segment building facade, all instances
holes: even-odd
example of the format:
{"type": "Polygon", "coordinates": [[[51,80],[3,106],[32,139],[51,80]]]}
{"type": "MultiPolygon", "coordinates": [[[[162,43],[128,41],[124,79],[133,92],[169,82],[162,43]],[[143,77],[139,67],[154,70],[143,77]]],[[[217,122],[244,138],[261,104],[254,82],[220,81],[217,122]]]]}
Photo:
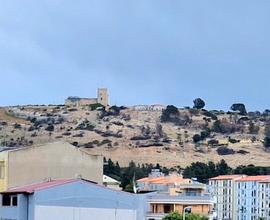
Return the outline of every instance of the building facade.
{"type": "Polygon", "coordinates": [[[103,175],[103,185],[106,187],[117,190],[122,190],[122,188],[120,186],[121,183],[118,181],[106,175],[103,175]]]}
{"type": "Polygon", "coordinates": [[[264,180],[260,182],[259,183],[259,216],[265,219],[266,220],[270,220],[270,180],[268,179],[269,180],[264,180]]]}
{"type": "Polygon", "coordinates": [[[46,182],[39,183],[16,188],[1,193],[0,215],[0,219],[17,220],[87,220],[91,219],[96,220],[143,220],[147,209],[145,195],[138,195],[110,189],[82,179],[65,179],[60,180],[53,180],[46,182]]]}
{"type": "Polygon", "coordinates": [[[260,218],[262,213],[265,209],[266,203],[269,203],[266,198],[267,193],[262,193],[262,187],[266,185],[259,183],[262,181],[270,180],[270,176],[262,175],[264,176],[250,176],[244,177],[236,181],[237,192],[236,196],[237,202],[236,204],[237,220],[256,220],[260,218]]]}
{"type": "Polygon", "coordinates": [[[0,192],[10,188],[41,181],[45,179],[68,178],[74,178],[77,176],[102,184],[103,178],[103,157],[100,155],[92,155],[68,143],[62,142],[56,142],[37,146],[26,147],[0,152],[0,192]]]}
{"type": "Polygon", "coordinates": [[[236,191],[236,181],[244,177],[244,175],[221,175],[223,176],[219,176],[212,178],[209,180],[210,192],[213,197],[215,201],[215,206],[214,208],[217,215],[217,220],[232,220],[236,219],[236,197],[235,199],[236,191]]]}
{"type": "Polygon", "coordinates": [[[107,88],[98,88],[97,94],[97,98],[88,98],[72,97],[68,97],[65,101],[65,105],[67,106],[71,106],[75,107],[91,105],[92,104],[100,104],[106,107],[109,105],[108,91],[107,88]]]}
{"type": "Polygon", "coordinates": [[[175,188],[177,185],[182,184],[189,184],[193,182],[191,179],[183,178],[182,175],[175,174],[171,174],[167,176],[166,176],[161,172],[157,169],[153,169],[151,173],[150,173],[148,177],[137,180],[137,184],[139,191],[158,191],[169,192],[170,188],[175,188]]]}
{"type": "Polygon", "coordinates": [[[209,219],[213,219],[213,211],[212,213],[214,202],[209,195],[188,196],[186,195],[170,195],[160,194],[156,194],[148,197],[148,200],[147,200],[150,205],[150,210],[147,214],[146,216],[146,220],[162,220],[163,217],[172,212],[176,212],[183,213],[185,207],[191,207],[190,213],[199,214],[208,217],[209,219]]]}

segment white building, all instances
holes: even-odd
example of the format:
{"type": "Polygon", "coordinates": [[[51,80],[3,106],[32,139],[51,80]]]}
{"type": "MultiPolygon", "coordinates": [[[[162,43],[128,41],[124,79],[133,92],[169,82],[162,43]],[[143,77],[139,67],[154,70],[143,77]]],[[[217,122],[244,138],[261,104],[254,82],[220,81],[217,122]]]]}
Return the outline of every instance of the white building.
{"type": "Polygon", "coordinates": [[[237,216],[236,220],[256,220],[260,217],[263,217],[259,214],[265,209],[263,208],[262,207],[262,203],[264,207],[268,201],[266,201],[265,197],[265,193],[266,192],[262,193],[259,188],[264,186],[264,184],[260,184],[260,182],[268,180],[270,180],[270,176],[262,175],[264,176],[249,176],[236,180],[236,188],[237,194],[236,192],[237,199],[236,208],[237,216]]]}
{"type": "Polygon", "coordinates": [[[106,175],[103,175],[103,185],[106,187],[117,190],[122,190],[122,188],[120,186],[121,183],[118,181],[106,175]]]}
{"type": "Polygon", "coordinates": [[[214,198],[215,202],[215,206],[214,208],[216,212],[217,216],[217,220],[232,220],[236,219],[236,213],[235,209],[236,205],[236,201],[235,197],[236,191],[235,185],[236,181],[244,177],[244,175],[221,175],[223,176],[218,176],[210,179],[209,182],[211,194],[214,198]]]}
{"type": "Polygon", "coordinates": [[[261,181],[259,184],[259,216],[265,219],[266,220],[270,220],[270,181],[269,179],[267,180],[261,181]]]}

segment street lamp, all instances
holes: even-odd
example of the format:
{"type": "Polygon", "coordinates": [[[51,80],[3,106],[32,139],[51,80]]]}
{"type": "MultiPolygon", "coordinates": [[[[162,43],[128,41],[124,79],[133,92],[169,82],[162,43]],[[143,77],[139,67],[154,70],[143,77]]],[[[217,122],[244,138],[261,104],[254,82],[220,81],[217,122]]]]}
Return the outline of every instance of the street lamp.
{"type": "Polygon", "coordinates": [[[185,220],[185,214],[186,210],[193,208],[190,206],[188,206],[184,208],[183,211],[183,220],[185,220]]]}

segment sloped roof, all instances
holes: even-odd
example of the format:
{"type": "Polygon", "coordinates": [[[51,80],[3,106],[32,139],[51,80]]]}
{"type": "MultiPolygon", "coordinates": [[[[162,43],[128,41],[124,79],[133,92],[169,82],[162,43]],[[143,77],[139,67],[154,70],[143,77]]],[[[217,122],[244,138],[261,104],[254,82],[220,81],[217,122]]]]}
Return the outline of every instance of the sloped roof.
{"type": "Polygon", "coordinates": [[[144,183],[161,184],[170,184],[181,183],[185,183],[190,181],[190,179],[185,179],[181,176],[160,176],[162,177],[158,177],[152,178],[154,177],[148,177],[137,180],[137,182],[141,183],[146,182],[144,183]]]}
{"type": "Polygon", "coordinates": [[[268,180],[270,179],[270,175],[259,175],[257,176],[247,176],[242,178],[236,181],[246,182],[251,181],[261,181],[268,180]]]}
{"type": "Polygon", "coordinates": [[[240,179],[246,176],[247,175],[222,175],[215,177],[209,179],[212,180],[235,180],[240,179]]]}
{"type": "Polygon", "coordinates": [[[58,186],[79,181],[84,181],[89,183],[96,184],[95,182],[90,181],[82,179],[60,179],[56,180],[51,180],[49,181],[32,184],[20,187],[13,188],[1,193],[25,193],[30,194],[35,192],[36,191],[42,190],[58,186]]]}

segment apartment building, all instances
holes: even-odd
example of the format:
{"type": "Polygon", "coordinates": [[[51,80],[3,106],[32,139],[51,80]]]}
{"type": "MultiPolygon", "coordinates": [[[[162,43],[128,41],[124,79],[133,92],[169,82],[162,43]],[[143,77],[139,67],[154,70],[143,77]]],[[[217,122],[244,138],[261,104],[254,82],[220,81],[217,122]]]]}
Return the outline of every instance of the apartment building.
{"type": "Polygon", "coordinates": [[[178,174],[173,173],[167,176],[166,176],[161,172],[157,169],[153,169],[151,173],[150,173],[148,177],[140,179],[136,181],[137,183],[138,189],[141,191],[160,191],[167,192],[171,189],[169,188],[173,188],[178,185],[183,184],[188,184],[193,182],[191,179],[183,178],[183,176],[178,174]]]}
{"type": "Polygon", "coordinates": [[[263,211],[265,211],[266,203],[269,203],[269,200],[268,202],[266,198],[267,192],[269,190],[263,187],[268,186],[268,184],[262,184],[268,182],[263,182],[270,180],[270,176],[264,175],[260,176],[247,176],[236,180],[236,197],[237,201],[236,206],[237,220],[256,220],[260,218],[262,213],[267,214],[263,211]]]}
{"type": "Polygon", "coordinates": [[[270,180],[268,179],[269,180],[264,180],[260,182],[259,183],[259,216],[265,219],[266,220],[270,220],[270,180]]]}
{"type": "Polygon", "coordinates": [[[241,179],[246,176],[244,175],[223,175],[212,178],[209,180],[210,192],[213,197],[215,201],[215,205],[214,208],[216,212],[217,216],[217,220],[235,220],[236,218],[236,211],[235,209],[236,205],[236,201],[235,197],[236,193],[236,189],[235,185],[237,180],[241,179]]]}

